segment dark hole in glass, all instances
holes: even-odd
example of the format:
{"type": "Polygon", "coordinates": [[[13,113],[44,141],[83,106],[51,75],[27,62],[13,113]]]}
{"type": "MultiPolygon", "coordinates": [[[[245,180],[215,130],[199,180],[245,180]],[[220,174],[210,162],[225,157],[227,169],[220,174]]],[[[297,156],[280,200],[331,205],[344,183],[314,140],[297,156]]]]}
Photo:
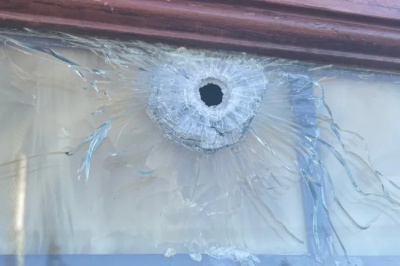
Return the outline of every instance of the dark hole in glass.
{"type": "Polygon", "coordinates": [[[223,97],[222,89],[219,86],[212,83],[209,83],[199,89],[200,93],[201,99],[207,106],[215,106],[219,105],[222,101],[223,97]]]}

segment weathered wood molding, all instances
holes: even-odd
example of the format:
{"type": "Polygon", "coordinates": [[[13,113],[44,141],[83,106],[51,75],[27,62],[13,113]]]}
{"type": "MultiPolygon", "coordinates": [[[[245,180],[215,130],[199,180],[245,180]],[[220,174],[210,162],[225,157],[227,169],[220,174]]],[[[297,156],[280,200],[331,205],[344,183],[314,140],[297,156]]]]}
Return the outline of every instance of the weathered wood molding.
{"type": "Polygon", "coordinates": [[[357,1],[339,0],[165,0],[0,0],[0,18],[2,27],[39,27],[47,29],[106,36],[127,39],[139,39],[206,48],[214,48],[247,52],[293,59],[358,66],[385,70],[400,71],[400,0],[361,0],[357,1]]]}

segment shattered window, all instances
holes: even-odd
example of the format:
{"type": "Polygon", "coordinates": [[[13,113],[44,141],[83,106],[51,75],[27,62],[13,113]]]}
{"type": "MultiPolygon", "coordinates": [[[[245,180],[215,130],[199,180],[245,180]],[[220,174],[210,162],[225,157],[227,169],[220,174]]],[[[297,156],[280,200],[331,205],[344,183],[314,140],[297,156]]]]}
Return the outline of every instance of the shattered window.
{"type": "Polygon", "coordinates": [[[327,65],[317,65],[228,51],[201,50],[135,41],[127,42],[28,30],[24,32],[2,31],[0,53],[0,183],[0,265],[266,265],[270,266],[335,265],[400,265],[400,172],[399,168],[400,156],[400,95],[398,75],[327,65]]]}

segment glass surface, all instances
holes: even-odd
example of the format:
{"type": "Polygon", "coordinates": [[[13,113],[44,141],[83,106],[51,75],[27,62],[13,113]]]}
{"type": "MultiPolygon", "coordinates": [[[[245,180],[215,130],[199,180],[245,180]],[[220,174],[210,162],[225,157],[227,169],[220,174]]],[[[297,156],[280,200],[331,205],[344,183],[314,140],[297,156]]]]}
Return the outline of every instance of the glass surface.
{"type": "Polygon", "coordinates": [[[400,264],[400,227],[399,223],[400,181],[399,161],[400,106],[399,75],[331,66],[322,66],[233,52],[197,50],[136,42],[124,42],[50,33],[2,31],[0,70],[0,183],[0,250],[5,265],[47,265],[34,254],[92,255],[97,254],[137,254],[137,258],[120,256],[90,261],[82,257],[54,257],[62,265],[103,265],[131,263],[135,265],[190,265],[195,262],[204,265],[332,265],[349,262],[355,265],[400,264]],[[212,104],[208,104],[203,89],[219,90],[209,94],[212,104]]]}

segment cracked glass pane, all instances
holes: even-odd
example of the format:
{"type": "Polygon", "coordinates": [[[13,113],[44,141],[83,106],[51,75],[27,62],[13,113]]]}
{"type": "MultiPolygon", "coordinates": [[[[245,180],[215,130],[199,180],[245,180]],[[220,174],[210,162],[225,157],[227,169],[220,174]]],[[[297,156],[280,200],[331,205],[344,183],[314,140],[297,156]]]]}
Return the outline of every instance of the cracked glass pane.
{"type": "Polygon", "coordinates": [[[226,263],[285,265],[334,265],[338,262],[369,265],[367,256],[398,256],[400,183],[400,172],[396,163],[400,161],[399,142],[400,93],[397,88],[400,79],[397,75],[331,66],[321,66],[242,53],[193,49],[138,42],[125,42],[28,30],[24,32],[2,31],[0,86],[0,182],[0,226],[0,254],[16,254],[15,263],[23,264],[26,258],[21,254],[163,254],[168,264],[181,254],[187,254],[189,260],[207,265],[235,265],[226,263]]]}
{"type": "MultiPolygon", "coordinates": [[[[349,254],[375,256],[382,255],[391,256],[400,254],[396,244],[400,238],[399,215],[399,184],[400,172],[396,162],[400,161],[398,133],[400,133],[400,127],[397,121],[400,116],[399,100],[398,79],[381,81],[372,74],[361,78],[345,77],[339,80],[334,80],[322,82],[332,111],[335,115],[336,122],[341,126],[344,149],[335,144],[335,149],[343,151],[349,165],[353,178],[350,178],[345,169],[339,165],[335,157],[325,151],[322,155],[332,176],[342,176],[347,178],[332,178],[333,185],[336,189],[337,197],[341,202],[341,207],[331,194],[327,194],[328,205],[332,215],[332,221],[337,229],[339,235],[349,254]]],[[[338,239],[333,242],[338,247],[338,239]]]]}

